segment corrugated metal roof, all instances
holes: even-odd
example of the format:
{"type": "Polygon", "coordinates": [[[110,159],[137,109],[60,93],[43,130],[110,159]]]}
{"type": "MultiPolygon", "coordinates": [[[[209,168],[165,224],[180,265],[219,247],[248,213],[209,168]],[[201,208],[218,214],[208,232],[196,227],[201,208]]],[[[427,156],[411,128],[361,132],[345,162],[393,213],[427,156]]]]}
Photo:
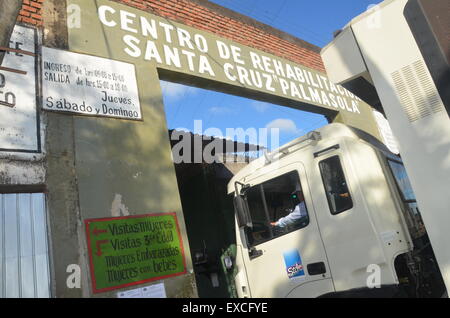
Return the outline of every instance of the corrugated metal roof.
{"type": "Polygon", "coordinates": [[[191,146],[196,145],[196,142],[202,144],[202,149],[190,148],[194,151],[202,151],[205,147],[213,142],[216,143],[222,141],[223,143],[222,147],[218,147],[214,150],[217,150],[217,154],[233,153],[244,152],[252,152],[261,151],[267,148],[257,145],[251,145],[253,144],[239,142],[228,139],[217,137],[194,134],[192,132],[182,131],[173,129],[169,131],[169,136],[172,147],[179,142],[185,138],[191,138],[191,146]],[[176,133],[178,138],[172,138],[172,133],[176,133]]]}

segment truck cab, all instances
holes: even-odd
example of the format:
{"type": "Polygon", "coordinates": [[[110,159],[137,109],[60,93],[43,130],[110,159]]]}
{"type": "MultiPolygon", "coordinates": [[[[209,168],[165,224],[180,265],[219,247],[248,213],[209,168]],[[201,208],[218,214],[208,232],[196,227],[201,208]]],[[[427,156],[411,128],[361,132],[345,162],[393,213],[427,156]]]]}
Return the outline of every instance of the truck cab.
{"type": "Polygon", "coordinates": [[[442,279],[434,259],[411,187],[401,160],[373,137],[357,129],[340,124],[330,124],[293,141],[282,147],[252,162],[235,176],[228,185],[228,193],[234,196],[236,215],[236,237],[237,251],[234,260],[236,289],[239,297],[322,297],[369,296],[375,292],[383,296],[436,296],[444,293],[442,279]]]}

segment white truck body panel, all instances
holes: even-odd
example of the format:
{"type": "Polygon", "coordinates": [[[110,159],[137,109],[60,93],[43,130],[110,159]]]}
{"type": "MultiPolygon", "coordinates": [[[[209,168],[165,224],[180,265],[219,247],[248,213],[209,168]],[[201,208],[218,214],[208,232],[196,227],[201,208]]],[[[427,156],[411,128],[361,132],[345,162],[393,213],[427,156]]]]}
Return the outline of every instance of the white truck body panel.
{"type": "MultiPolygon", "coordinates": [[[[298,170],[310,219],[309,225],[296,231],[261,244],[254,247],[262,251],[262,256],[250,260],[248,244],[244,230],[237,227],[237,244],[240,251],[237,256],[238,271],[247,278],[248,297],[315,297],[332,292],[367,287],[367,280],[371,273],[366,272],[370,264],[377,264],[381,271],[380,281],[382,285],[398,284],[394,263],[395,257],[412,249],[412,243],[403,215],[393,179],[386,176],[387,168],[380,151],[368,142],[364,141],[350,128],[341,124],[332,124],[317,130],[321,135],[321,140],[298,150],[294,150],[271,163],[266,164],[264,157],[257,159],[239,172],[229,183],[228,193],[234,193],[235,180],[253,186],[294,170],[298,170]],[[340,214],[331,215],[319,168],[319,162],[337,154],[340,158],[353,202],[352,208],[340,214]],[[297,249],[303,262],[305,274],[301,279],[289,279],[286,273],[286,265],[283,259],[283,252],[291,249],[297,249]],[[322,275],[308,275],[307,264],[325,262],[326,272],[322,275]],[[313,154],[336,145],[340,147],[323,153],[316,158],[313,154]]],[[[242,275],[237,282],[238,293],[243,280],[242,275]]],[[[386,150],[385,155],[396,157],[386,150]]]]}

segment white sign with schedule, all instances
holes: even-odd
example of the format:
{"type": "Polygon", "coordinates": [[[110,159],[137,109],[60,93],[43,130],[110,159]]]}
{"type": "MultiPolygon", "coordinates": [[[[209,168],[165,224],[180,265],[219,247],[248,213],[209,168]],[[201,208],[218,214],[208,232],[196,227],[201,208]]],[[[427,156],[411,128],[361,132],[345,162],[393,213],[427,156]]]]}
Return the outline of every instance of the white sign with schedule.
{"type": "Polygon", "coordinates": [[[142,117],[134,65],[109,59],[44,47],[42,47],[42,77],[43,99],[43,109],[50,111],[64,112],[82,115],[108,117],[133,120],[142,120],[142,117]]]}

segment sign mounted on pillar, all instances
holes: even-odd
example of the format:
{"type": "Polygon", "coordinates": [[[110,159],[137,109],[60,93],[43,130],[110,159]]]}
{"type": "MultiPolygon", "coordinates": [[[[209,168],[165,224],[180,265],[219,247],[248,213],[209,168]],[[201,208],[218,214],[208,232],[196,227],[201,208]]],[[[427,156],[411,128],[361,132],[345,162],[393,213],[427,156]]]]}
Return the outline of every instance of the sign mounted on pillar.
{"type": "Polygon", "coordinates": [[[116,289],[185,274],[186,266],[182,240],[175,212],[167,214],[155,214],[99,219],[93,219],[85,220],[91,271],[92,283],[94,293],[104,292],[116,289]]]}
{"type": "Polygon", "coordinates": [[[383,114],[375,110],[374,109],[373,113],[380,132],[380,136],[382,137],[383,144],[384,143],[390,151],[397,155],[401,154],[400,153],[397,141],[391,129],[390,125],[388,121],[383,114]]]}
{"type": "Polygon", "coordinates": [[[63,112],[82,115],[108,117],[133,120],[142,120],[140,104],[134,65],[114,60],[43,47],[42,52],[42,76],[43,98],[43,110],[63,112]]]}
{"type": "Polygon", "coordinates": [[[37,102],[36,71],[37,68],[35,55],[36,51],[37,34],[35,29],[25,27],[16,25],[13,31],[10,41],[10,45],[4,56],[3,62],[0,69],[0,151],[11,152],[18,152],[37,153],[41,151],[39,114],[36,106],[37,102]]]}

